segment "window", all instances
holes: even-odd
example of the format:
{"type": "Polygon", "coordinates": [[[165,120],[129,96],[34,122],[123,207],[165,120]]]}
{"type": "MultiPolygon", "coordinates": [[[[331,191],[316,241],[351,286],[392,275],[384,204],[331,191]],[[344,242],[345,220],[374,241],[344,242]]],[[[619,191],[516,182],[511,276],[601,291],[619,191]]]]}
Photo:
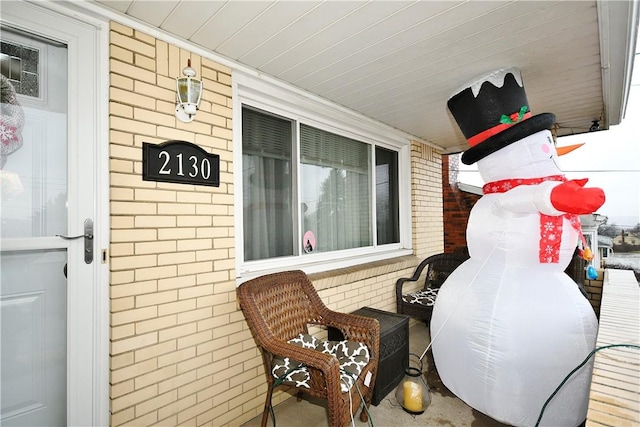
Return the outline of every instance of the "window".
{"type": "Polygon", "coordinates": [[[371,225],[372,214],[371,209],[371,148],[368,144],[301,124],[300,129],[300,155],[301,169],[300,178],[303,233],[315,237],[316,246],[304,241],[305,253],[333,251],[371,246],[373,242],[373,231],[371,225]]]}
{"type": "Polygon", "coordinates": [[[294,221],[292,185],[292,151],[293,121],[261,113],[248,108],[243,108],[242,124],[243,132],[242,155],[243,185],[243,212],[244,260],[249,261],[294,255],[293,240],[293,227],[294,221]]]}
{"type": "Polygon", "coordinates": [[[399,214],[398,165],[398,157],[397,153],[380,147],[376,147],[376,207],[377,229],[378,244],[400,243],[399,214]]]}
{"type": "Polygon", "coordinates": [[[587,262],[587,265],[591,265],[596,266],[599,261],[598,250],[597,244],[593,242],[596,242],[595,237],[596,231],[588,231],[583,233],[585,240],[586,244],[592,251],[594,255],[593,259],[587,262]]]}
{"type": "Polygon", "coordinates": [[[38,76],[39,50],[7,41],[2,41],[0,44],[0,72],[8,79],[15,89],[16,93],[29,96],[39,97],[39,81],[38,76]]]}
{"type": "MultiPolygon", "coordinates": [[[[242,114],[236,119],[241,122],[241,159],[241,193],[236,200],[243,200],[238,241],[243,246],[238,248],[239,275],[284,267],[300,268],[304,266],[306,271],[317,271],[410,253],[410,242],[402,241],[403,229],[410,227],[410,208],[402,209],[403,189],[400,178],[401,165],[408,165],[408,140],[401,146],[350,128],[343,123],[333,122],[304,110],[302,114],[293,107],[284,108],[275,100],[272,106],[261,98],[258,103],[241,96],[238,109],[242,114]]],[[[407,182],[404,190],[406,200],[410,189],[407,182]]]]}

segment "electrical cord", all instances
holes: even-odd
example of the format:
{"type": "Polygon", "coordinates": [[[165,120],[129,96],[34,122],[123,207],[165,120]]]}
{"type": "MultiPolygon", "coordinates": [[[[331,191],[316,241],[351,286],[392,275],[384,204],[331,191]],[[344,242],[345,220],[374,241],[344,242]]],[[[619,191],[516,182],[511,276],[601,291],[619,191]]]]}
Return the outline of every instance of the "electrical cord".
{"type": "MultiPolygon", "coordinates": [[[[342,369],[339,370],[345,374],[350,376],[354,381],[354,385],[360,396],[363,405],[363,409],[367,414],[370,427],[374,427],[372,418],[368,409],[363,395],[358,384],[356,375],[348,372],[342,369]]],[[[351,414],[352,425],[355,426],[355,422],[353,418],[353,411],[350,406],[351,414]]],[[[351,388],[349,391],[350,401],[351,405],[351,388]]]]}
{"type": "Polygon", "coordinates": [[[365,402],[365,400],[358,384],[356,380],[355,384],[356,388],[361,398],[361,400],[363,404],[363,409],[367,414],[370,426],[374,427],[373,420],[373,419],[365,402]]]}
{"type": "MultiPolygon", "coordinates": [[[[282,384],[287,376],[295,370],[300,368],[300,366],[295,366],[297,367],[293,367],[288,370],[274,381],[274,382],[271,386],[271,393],[272,395],[274,388],[282,384]]],[[[273,423],[273,427],[276,427],[276,420],[275,413],[274,411],[272,402],[270,400],[269,405],[269,412],[272,418],[273,423]]]]}
{"type": "Polygon", "coordinates": [[[351,423],[352,427],[355,427],[355,423],[353,415],[353,405],[351,391],[351,387],[348,392],[349,396],[350,409],[350,413],[351,423]]]}
{"type": "MultiPolygon", "coordinates": [[[[358,384],[356,375],[348,372],[342,369],[340,369],[341,372],[350,376],[354,380],[354,384],[357,391],[360,396],[363,405],[363,409],[367,414],[370,426],[374,427],[373,421],[370,413],[368,409],[363,395],[358,384]]],[[[271,392],[278,386],[282,384],[287,376],[288,375],[295,370],[301,368],[298,366],[290,369],[283,374],[275,380],[271,387],[271,392]]],[[[276,420],[275,413],[273,407],[273,405],[270,401],[269,408],[269,412],[272,418],[273,423],[273,427],[276,427],[276,420]]],[[[355,422],[353,417],[352,400],[351,392],[352,388],[350,388],[349,392],[350,408],[350,412],[351,416],[352,426],[355,426],[355,422]]]]}
{"type": "MultiPolygon", "coordinates": [[[[534,427],[538,427],[543,416],[547,406],[559,391],[574,373],[587,363],[590,358],[598,351],[610,348],[621,347],[640,349],[640,346],[632,344],[613,344],[596,348],[575,368],[571,371],[553,392],[544,404],[541,410],[537,421],[534,427]]],[[[419,359],[421,361],[433,344],[433,343],[449,320],[451,316],[456,310],[462,298],[467,292],[475,280],[479,273],[479,272],[489,260],[495,248],[494,247],[484,261],[476,273],[462,293],[454,307],[444,320],[441,326],[432,338],[419,359]]]]}
{"type": "Polygon", "coordinates": [[[595,348],[594,350],[589,353],[585,359],[568,374],[554,391],[545,402],[541,410],[535,426],[538,427],[540,423],[547,406],[550,402],[564,385],[576,371],[583,367],[594,354],[599,351],[610,348],[623,347],[633,348],[636,349],[640,349],[640,345],[628,344],[612,344],[595,348]]]}

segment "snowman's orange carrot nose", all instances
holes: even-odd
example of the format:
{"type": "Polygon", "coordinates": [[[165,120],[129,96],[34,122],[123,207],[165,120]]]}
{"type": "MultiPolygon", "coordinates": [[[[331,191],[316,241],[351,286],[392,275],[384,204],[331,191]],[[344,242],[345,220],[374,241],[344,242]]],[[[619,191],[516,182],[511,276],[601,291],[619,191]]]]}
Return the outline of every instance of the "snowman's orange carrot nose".
{"type": "Polygon", "coordinates": [[[567,154],[584,145],[584,143],[581,143],[577,144],[560,147],[556,147],[556,149],[558,156],[561,156],[567,154]]]}

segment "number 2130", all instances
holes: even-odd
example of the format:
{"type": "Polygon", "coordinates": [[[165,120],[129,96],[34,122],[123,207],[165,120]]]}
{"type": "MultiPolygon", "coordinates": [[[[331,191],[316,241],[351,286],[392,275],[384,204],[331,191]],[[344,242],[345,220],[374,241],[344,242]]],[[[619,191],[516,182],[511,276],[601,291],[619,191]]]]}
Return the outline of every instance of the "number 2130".
{"type": "MultiPolygon", "coordinates": [[[[190,155],[187,160],[188,176],[194,178],[199,176],[205,179],[209,179],[211,172],[211,165],[208,158],[202,158],[198,163],[198,157],[194,155],[190,155]]],[[[169,166],[171,156],[169,152],[163,150],[158,154],[158,158],[164,162],[158,173],[165,175],[171,175],[171,169],[169,166]]],[[[179,176],[185,176],[183,169],[183,153],[176,154],[177,162],[177,170],[176,174],[179,176]]]]}
{"type": "Polygon", "coordinates": [[[143,180],[214,186],[218,187],[220,183],[220,155],[208,153],[200,147],[187,141],[171,140],[158,144],[143,142],[143,165],[142,170],[143,180]]]}

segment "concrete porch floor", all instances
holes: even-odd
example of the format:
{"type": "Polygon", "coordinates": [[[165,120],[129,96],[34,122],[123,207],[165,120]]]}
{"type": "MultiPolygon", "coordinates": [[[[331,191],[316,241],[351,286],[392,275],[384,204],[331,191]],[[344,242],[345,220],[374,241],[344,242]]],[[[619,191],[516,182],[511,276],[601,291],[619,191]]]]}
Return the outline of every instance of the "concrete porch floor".
{"type": "MultiPolygon", "coordinates": [[[[471,408],[446,389],[439,380],[436,374],[430,374],[427,380],[431,393],[432,402],[425,412],[415,416],[405,412],[395,399],[395,388],[377,406],[371,405],[369,411],[374,427],[435,426],[464,427],[501,427],[506,425],[498,422],[471,408]]],[[[295,398],[290,398],[275,406],[276,427],[328,427],[327,409],[322,400],[305,397],[302,401],[297,402],[295,398]]],[[[420,356],[429,342],[429,334],[428,329],[424,323],[417,323],[409,327],[409,352],[420,356]]],[[[260,427],[261,414],[243,425],[245,427],[260,427]]],[[[355,417],[355,427],[366,427],[371,424],[359,421],[360,408],[355,417]]],[[[273,426],[273,420],[269,416],[267,427],[273,426]]]]}

